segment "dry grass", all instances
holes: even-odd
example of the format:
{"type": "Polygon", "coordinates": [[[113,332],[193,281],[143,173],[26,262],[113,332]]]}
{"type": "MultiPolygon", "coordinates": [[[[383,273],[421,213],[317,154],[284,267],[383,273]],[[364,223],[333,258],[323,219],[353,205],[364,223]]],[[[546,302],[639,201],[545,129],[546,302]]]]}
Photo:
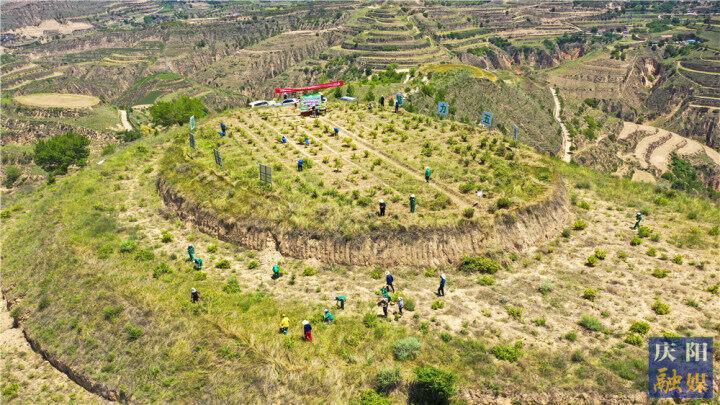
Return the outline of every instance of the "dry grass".
{"type": "Polygon", "coordinates": [[[100,99],[94,96],[78,94],[60,93],[38,93],[34,94],[14,96],[14,100],[21,104],[35,107],[50,108],[89,108],[96,105],[100,102],[100,99]]]}

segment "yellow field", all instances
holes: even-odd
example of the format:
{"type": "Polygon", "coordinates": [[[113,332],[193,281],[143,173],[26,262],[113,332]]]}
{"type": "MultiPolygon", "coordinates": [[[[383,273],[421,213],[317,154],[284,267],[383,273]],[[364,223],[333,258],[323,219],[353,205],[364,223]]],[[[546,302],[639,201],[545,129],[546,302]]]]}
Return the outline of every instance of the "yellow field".
{"type": "Polygon", "coordinates": [[[78,94],[60,93],[39,93],[35,94],[23,95],[14,97],[15,101],[21,104],[37,107],[54,108],[88,108],[97,105],[100,101],[100,99],[94,96],[78,94]]]}

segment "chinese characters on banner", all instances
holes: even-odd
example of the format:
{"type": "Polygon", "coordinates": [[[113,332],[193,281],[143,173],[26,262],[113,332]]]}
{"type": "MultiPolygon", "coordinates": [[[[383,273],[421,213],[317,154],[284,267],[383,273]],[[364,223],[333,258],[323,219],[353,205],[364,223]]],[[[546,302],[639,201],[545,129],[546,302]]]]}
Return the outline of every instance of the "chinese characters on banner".
{"type": "Polygon", "coordinates": [[[650,398],[713,398],[713,339],[709,337],[688,337],[686,338],[650,338],[648,349],[649,354],[648,385],[648,393],[650,398]]]}

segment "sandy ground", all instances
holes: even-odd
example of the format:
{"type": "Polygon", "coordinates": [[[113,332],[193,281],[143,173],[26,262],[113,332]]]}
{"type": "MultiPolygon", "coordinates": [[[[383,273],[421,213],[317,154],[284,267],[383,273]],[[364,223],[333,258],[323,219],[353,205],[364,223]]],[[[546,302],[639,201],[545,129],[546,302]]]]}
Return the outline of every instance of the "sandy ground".
{"type": "Polygon", "coordinates": [[[13,323],[7,308],[4,297],[0,301],[0,388],[3,392],[0,398],[0,403],[101,403],[106,401],[88,392],[73,382],[64,374],[54,368],[38,354],[32,351],[21,330],[13,327],[13,323]]]}
{"type": "Polygon", "coordinates": [[[27,26],[10,31],[8,32],[10,33],[34,38],[43,36],[52,32],[58,32],[62,34],[67,34],[79,30],[89,29],[93,27],[91,24],[82,22],[69,22],[63,24],[55,20],[43,20],[38,26],[27,26]]]}
{"type": "Polygon", "coordinates": [[[27,105],[36,107],[53,108],[88,108],[98,104],[100,100],[99,98],[92,96],[79,94],[59,93],[36,93],[38,94],[21,95],[14,98],[16,102],[27,105]]]}

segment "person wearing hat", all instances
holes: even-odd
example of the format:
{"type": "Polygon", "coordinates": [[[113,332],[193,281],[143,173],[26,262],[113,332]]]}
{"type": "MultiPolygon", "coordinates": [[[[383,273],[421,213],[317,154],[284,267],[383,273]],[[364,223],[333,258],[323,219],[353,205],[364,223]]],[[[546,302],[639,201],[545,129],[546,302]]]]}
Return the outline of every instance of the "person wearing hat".
{"type": "Polygon", "coordinates": [[[324,311],[324,319],[326,323],[332,323],[334,320],[334,315],[328,310],[330,309],[325,308],[324,311]]]}
{"type": "Polygon", "coordinates": [[[307,341],[312,342],[313,339],[312,334],[312,328],[309,321],[308,320],[304,320],[302,321],[303,327],[304,339],[307,341]]]}
{"type": "Polygon", "coordinates": [[[395,292],[394,285],[393,287],[394,278],[390,273],[389,271],[386,271],[386,281],[387,289],[392,291],[395,292]]]}
{"type": "Polygon", "coordinates": [[[282,316],[281,323],[280,332],[286,335],[288,334],[289,328],[289,318],[284,314],[280,316],[282,316]]]}
{"type": "Polygon", "coordinates": [[[194,304],[195,303],[199,301],[199,294],[196,288],[191,288],[191,300],[194,304]]]}
{"type": "Polygon", "coordinates": [[[439,287],[437,293],[438,296],[444,296],[445,294],[444,288],[446,283],[446,277],[444,273],[441,274],[441,275],[439,287]]]}
{"type": "Polygon", "coordinates": [[[198,257],[193,260],[195,270],[201,270],[203,266],[203,260],[200,258],[198,257]]]}
{"type": "Polygon", "coordinates": [[[634,225],[631,229],[638,229],[643,218],[643,216],[642,212],[637,212],[636,215],[636,221],[634,225]]]}
{"type": "Polygon", "coordinates": [[[404,301],[402,297],[398,297],[397,303],[399,312],[400,315],[404,314],[403,313],[404,305],[404,301]]]}
{"type": "Polygon", "coordinates": [[[414,194],[411,194],[409,199],[410,211],[411,213],[415,213],[416,212],[416,208],[417,202],[416,198],[414,194]]]}
{"type": "Polygon", "coordinates": [[[284,134],[281,139],[281,143],[284,144],[288,143],[287,142],[287,138],[284,134]]]}
{"type": "Polygon", "coordinates": [[[430,167],[428,166],[426,166],[425,171],[425,179],[428,184],[429,182],[431,177],[432,171],[430,167]]]}
{"type": "Polygon", "coordinates": [[[379,215],[381,216],[385,216],[386,208],[386,202],[383,200],[385,199],[380,199],[379,204],[379,215]]]}
{"type": "Polygon", "coordinates": [[[341,310],[344,310],[345,303],[347,299],[348,298],[344,295],[339,295],[335,297],[336,304],[338,305],[341,310]]]}
{"type": "Polygon", "coordinates": [[[389,299],[385,297],[384,297],[379,301],[378,305],[382,307],[383,312],[383,316],[386,318],[388,317],[388,313],[389,299]]]}

